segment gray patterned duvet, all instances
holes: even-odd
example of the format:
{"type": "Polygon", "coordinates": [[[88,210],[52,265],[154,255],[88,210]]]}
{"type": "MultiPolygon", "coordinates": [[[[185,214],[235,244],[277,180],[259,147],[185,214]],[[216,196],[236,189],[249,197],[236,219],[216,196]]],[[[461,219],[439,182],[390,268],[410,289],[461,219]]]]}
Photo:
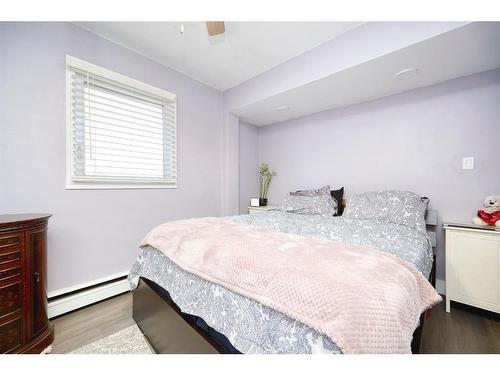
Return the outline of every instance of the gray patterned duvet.
{"type": "MultiPolygon", "coordinates": [[[[140,254],[130,272],[129,281],[134,289],[137,285],[138,276],[141,276],[153,281],[168,291],[173,301],[180,307],[183,312],[201,317],[210,326],[227,337],[233,346],[242,353],[342,353],[338,346],[328,338],[305,325],[287,316],[261,304],[183,270],[155,248],[146,246],[140,249],[140,254]]],[[[251,215],[244,215],[229,217],[234,222],[268,227],[277,231],[297,234],[322,239],[327,239],[346,242],[371,248],[396,255],[410,262],[428,278],[432,265],[432,248],[426,233],[403,225],[383,223],[375,220],[361,220],[313,215],[303,215],[276,211],[251,215]]]]}

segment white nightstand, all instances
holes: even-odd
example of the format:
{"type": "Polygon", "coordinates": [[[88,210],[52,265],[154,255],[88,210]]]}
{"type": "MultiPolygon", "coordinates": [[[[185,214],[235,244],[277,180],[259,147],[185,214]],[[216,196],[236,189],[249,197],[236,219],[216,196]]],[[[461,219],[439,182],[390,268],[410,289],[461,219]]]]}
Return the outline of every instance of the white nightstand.
{"type": "Polygon", "coordinates": [[[444,227],[446,235],[446,311],[450,313],[450,301],[455,301],[487,310],[500,313],[500,231],[494,227],[483,227],[472,224],[445,223],[444,227]]]}
{"type": "Polygon", "coordinates": [[[265,212],[270,211],[276,210],[279,208],[275,206],[248,206],[248,213],[251,214],[256,214],[265,212]]]}

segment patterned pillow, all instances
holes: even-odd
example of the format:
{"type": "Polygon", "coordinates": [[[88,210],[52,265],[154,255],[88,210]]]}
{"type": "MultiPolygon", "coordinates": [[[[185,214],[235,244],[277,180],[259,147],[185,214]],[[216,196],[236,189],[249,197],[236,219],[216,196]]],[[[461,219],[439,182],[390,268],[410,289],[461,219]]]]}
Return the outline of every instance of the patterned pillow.
{"type": "Polygon", "coordinates": [[[352,196],[349,200],[344,212],[343,217],[351,219],[372,219],[409,226],[425,232],[426,228],[425,223],[425,213],[427,206],[427,202],[423,201],[420,196],[412,192],[392,190],[394,191],[384,191],[364,193],[352,196]]]}
{"type": "Polygon", "coordinates": [[[327,194],[311,196],[291,195],[286,196],[281,205],[280,209],[286,212],[291,212],[300,214],[315,215],[332,216],[337,213],[337,202],[333,199],[329,193],[327,194]]]}
{"type": "Polygon", "coordinates": [[[298,190],[294,192],[290,192],[290,195],[299,196],[313,196],[326,194],[330,193],[332,197],[336,200],[337,204],[337,212],[334,216],[341,216],[343,212],[343,208],[342,203],[344,191],[344,187],[337,190],[330,190],[330,186],[326,185],[321,188],[313,190],[298,190]]]}
{"type": "Polygon", "coordinates": [[[290,195],[295,196],[312,196],[325,195],[330,194],[330,187],[327,185],[321,188],[313,190],[298,190],[294,192],[290,192],[290,195]]]}

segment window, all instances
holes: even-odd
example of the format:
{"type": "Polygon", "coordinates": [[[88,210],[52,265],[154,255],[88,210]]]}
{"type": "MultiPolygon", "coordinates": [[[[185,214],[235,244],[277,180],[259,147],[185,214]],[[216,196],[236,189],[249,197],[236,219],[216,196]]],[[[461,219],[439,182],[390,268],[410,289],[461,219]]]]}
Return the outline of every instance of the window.
{"type": "Polygon", "coordinates": [[[74,58],[66,56],[67,78],[67,187],[72,189],[129,188],[161,188],[176,187],[176,95],[74,58]]]}

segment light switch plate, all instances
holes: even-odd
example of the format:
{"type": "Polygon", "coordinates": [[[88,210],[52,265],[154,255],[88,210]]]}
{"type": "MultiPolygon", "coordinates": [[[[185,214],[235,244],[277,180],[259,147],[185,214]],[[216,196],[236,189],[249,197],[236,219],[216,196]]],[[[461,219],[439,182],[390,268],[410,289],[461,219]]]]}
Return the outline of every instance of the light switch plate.
{"type": "Polygon", "coordinates": [[[462,169],[467,170],[465,169],[469,170],[474,168],[474,158],[472,157],[463,157],[462,160],[462,169]]]}

